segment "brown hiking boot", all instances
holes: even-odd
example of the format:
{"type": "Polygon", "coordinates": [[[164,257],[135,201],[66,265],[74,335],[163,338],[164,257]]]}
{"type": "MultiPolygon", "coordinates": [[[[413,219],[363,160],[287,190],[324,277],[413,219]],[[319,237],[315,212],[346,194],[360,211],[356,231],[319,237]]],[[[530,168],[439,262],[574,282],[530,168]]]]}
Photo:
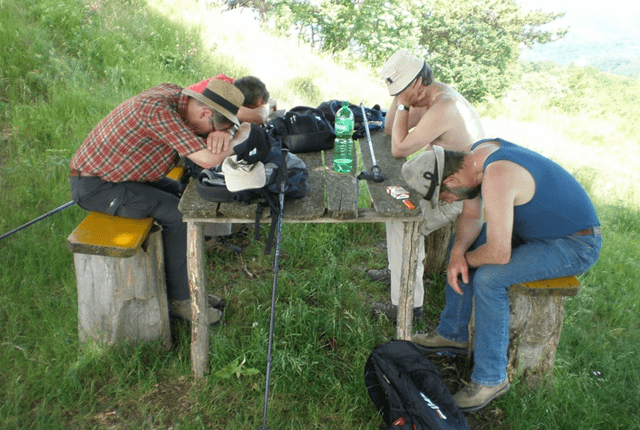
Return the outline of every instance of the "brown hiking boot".
{"type": "Polygon", "coordinates": [[[468,341],[455,341],[449,340],[434,332],[429,334],[415,334],[412,338],[412,342],[421,349],[430,352],[446,352],[459,355],[463,355],[467,353],[468,349],[468,341]]]}
{"type": "MultiPolygon", "coordinates": [[[[192,322],[191,309],[191,305],[190,300],[171,300],[169,303],[170,316],[182,319],[188,322],[192,322]]],[[[212,326],[220,323],[223,315],[221,310],[208,306],[207,312],[208,324],[212,326]]]]}
{"type": "Polygon", "coordinates": [[[376,282],[381,282],[389,286],[390,286],[391,282],[391,276],[389,268],[385,268],[380,270],[371,269],[366,272],[370,279],[376,282]]]}
{"type": "MultiPolygon", "coordinates": [[[[372,311],[375,318],[380,315],[384,315],[395,323],[397,322],[397,306],[390,303],[384,303],[376,302],[372,304],[372,311]]],[[[423,307],[414,307],[413,312],[413,324],[417,323],[423,315],[423,307]]]]}
{"type": "Polygon", "coordinates": [[[510,387],[508,379],[501,384],[493,386],[484,386],[471,382],[465,387],[453,396],[455,403],[462,412],[469,412],[478,410],[489,404],[490,402],[506,393],[510,387]]]}

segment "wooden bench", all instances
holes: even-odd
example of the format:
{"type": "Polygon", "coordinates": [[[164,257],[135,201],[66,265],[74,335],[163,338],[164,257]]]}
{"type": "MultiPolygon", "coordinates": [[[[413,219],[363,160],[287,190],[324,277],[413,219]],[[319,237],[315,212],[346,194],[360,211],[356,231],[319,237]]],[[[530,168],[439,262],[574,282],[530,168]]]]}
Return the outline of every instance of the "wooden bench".
{"type": "MultiPolygon", "coordinates": [[[[507,373],[510,381],[517,375],[522,375],[528,387],[533,388],[545,377],[553,379],[555,356],[560,337],[564,312],[565,298],[577,295],[580,289],[580,284],[575,276],[564,277],[517,284],[511,286],[509,293],[511,304],[511,313],[509,333],[508,364],[507,373]]],[[[472,357],[475,320],[473,311],[470,326],[469,353],[472,357]]]]}
{"type": "MultiPolygon", "coordinates": [[[[67,243],[68,249],[73,252],[78,294],[78,324],[79,336],[82,341],[93,339],[112,344],[125,340],[133,341],[162,339],[164,348],[171,349],[171,336],[169,323],[161,231],[152,218],[134,219],[108,215],[91,211],[69,236],[67,243]]],[[[185,169],[178,165],[166,176],[179,181],[185,169]]]]}

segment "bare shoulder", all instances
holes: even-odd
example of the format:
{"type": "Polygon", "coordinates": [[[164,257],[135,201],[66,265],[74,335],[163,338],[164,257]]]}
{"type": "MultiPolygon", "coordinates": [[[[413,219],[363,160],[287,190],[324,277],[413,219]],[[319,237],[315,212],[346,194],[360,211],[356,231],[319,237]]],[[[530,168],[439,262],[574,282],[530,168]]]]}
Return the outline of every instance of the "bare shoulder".
{"type": "Polygon", "coordinates": [[[530,173],[523,167],[516,163],[506,160],[498,160],[488,165],[483,176],[483,190],[485,189],[484,184],[488,186],[485,188],[494,192],[513,196],[516,205],[527,203],[532,197],[535,190],[535,183],[530,173]]]}

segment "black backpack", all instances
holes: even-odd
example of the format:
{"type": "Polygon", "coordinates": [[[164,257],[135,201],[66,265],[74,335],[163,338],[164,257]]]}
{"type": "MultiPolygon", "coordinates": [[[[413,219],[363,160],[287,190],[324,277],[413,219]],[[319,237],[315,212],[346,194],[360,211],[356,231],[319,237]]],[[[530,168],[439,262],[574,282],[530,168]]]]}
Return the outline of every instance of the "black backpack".
{"type": "MultiPolygon", "coordinates": [[[[305,163],[297,156],[282,148],[280,141],[274,141],[264,163],[266,178],[266,184],[263,188],[232,192],[227,189],[220,166],[210,169],[203,169],[196,177],[198,194],[206,200],[217,202],[236,202],[251,204],[257,201],[255,224],[255,238],[259,240],[260,219],[265,208],[270,208],[272,220],[276,220],[280,210],[279,198],[280,184],[284,178],[285,184],[284,200],[299,199],[308,195],[308,169],[305,163]]],[[[266,255],[270,252],[275,231],[276,223],[272,221],[265,251],[266,255]]]]}
{"type": "Polygon", "coordinates": [[[412,342],[400,340],[393,340],[375,347],[365,364],[365,383],[370,397],[386,423],[389,430],[469,430],[465,419],[455,402],[437,367],[427,358],[420,351],[412,342]]]}
{"type": "Polygon", "coordinates": [[[322,112],[315,108],[304,106],[297,106],[286,112],[283,116],[275,118],[267,123],[267,132],[276,140],[281,142],[283,147],[294,153],[301,153],[332,149],[334,145],[335,135],[333,127],[333,122],[329,122],[325,117],[322,112]]]}
{"type": "MultiPolygon", "coordinates": [[[[385,113],[381,111],[379,106],[377,105],[372,108],[364,107],[370,132],[383,129],[385,125],[385,113]]],[[[352,112],[354,116],[354,130],[353,139],[359,139],[365,136],[366,134],[362,109],[359,105],[349,103],[349,108],[352,112]]],[[[332,125],[335,121],[335,116],[337,112],[342,106],[343,101],[335,100],[331,100],[321,103],[317,108],[332,125]]]]}

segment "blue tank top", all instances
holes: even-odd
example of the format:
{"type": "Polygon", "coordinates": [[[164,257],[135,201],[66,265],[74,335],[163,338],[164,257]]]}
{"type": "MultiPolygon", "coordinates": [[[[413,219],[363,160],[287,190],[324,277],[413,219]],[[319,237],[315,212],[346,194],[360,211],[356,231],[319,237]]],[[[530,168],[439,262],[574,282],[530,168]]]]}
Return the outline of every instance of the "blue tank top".
{"type": "Polygon", "coordinates": [[[535,182],[535,192],[533,198],[525,204],[514,207],[514,232],[524,239],[567,237],[583,229],[600,225],[595,209],[585,190],[572,175],[559,165],[547,158],[533,151],[501,139],[486,139],[475,143],[470,150],[474,149],[479,145],[488,141],[496,141],[500,143],[501,147],[487,157],[483,167],[483,173],[490,163],[500,160],[505,160],[513,162],[525,168],[532,176],[535,182]]]}

